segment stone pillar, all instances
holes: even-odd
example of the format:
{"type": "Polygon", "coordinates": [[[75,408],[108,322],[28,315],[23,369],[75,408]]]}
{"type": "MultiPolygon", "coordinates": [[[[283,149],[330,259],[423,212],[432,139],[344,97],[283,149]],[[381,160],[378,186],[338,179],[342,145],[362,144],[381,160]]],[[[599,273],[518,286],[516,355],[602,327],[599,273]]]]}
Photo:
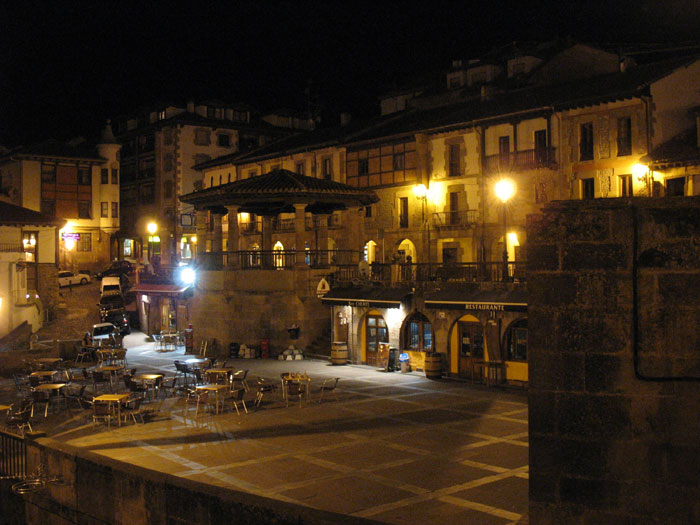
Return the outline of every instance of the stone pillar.
{"type": "Polygon", "coordinates": [[[239,206],[227,206],[228,214],[228,232],[227,236],[228,256],[228,266],[231,268],[238,268],[240,265],[240,258],[237,252],[240,250],[239,245],[240,237],[238,219],[238,214],[239,206]]]}
{"type": "Polygon", "coordinates": [[[697,241],[700,224],[700,197],[677,199],[605,199],[553,202],[544,208],[542,215],[528,217],[528,319],[530,486],[529,523],[700,523],[700,440],[700,333],[696,325],[700,315],[700,262],[697,241]]]}
{"type": "Polygon", "coordinates": [[[197,251],[198,253],[202,253],[206,251],[207,242],[208,238],[207,223],[207,210],[196,210],[196,221],[197,251]]]}
{"type": "Polygon", "coordinates": [[[212,252],[219,253],[223,252],[223,245],[222,216],[220,213],[212,213],[213,230],[212,233],[212,252]]]}
{"type": "Polygon", "coordinates": [[[305,254],[306,230],[305,218],[307,204],[294,204],[295,214],[295,244],[296,256],[295,267],[306,267],[305,254]]]}

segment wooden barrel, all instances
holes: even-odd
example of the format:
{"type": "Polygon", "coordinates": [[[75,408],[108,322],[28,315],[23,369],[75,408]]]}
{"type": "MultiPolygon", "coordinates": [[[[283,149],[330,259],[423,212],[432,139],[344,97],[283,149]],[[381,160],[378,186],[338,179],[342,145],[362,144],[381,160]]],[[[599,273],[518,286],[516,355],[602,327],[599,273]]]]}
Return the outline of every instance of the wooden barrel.
{"type": "Polygon", "coordinates": [[[347,364],[348,360],[348,346],[347,342],[332,342],[331,355],[331,364],[336,365],[343,365],[347,364]]]}
{"type": "Polygon", "coordinates": [[[424,366],[426,378],[433,379],[437,379],[442,377],[441,357],[439,353],[426,353],[424,366]]]}

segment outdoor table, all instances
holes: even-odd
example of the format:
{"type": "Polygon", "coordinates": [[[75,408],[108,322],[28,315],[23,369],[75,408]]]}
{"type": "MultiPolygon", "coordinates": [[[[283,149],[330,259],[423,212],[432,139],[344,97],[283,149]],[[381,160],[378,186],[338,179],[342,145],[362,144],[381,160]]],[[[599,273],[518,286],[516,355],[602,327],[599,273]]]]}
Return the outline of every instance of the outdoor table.
{"type": "Polygon", "coordinates": [[[205,390],[214,393],[215,397],[216,410],[216,414],[220,413],[219,412],[219,396],[224,394],[219,394],[230,390],[229,385],[219,384],[206,384],[204,385],[200,385],[195,388],[198,390],[205,390]]]}
{"type": "Polygon", "coordinates": [[[0,404],[0,412],[5,412],[9,413],[12,407],[12,405],[4,405],[0,404]]]}
{"type": "Polygon", "coordinates": [[[159,339],[160,347],[164,350],[168,350],[171,346],[173,351],[177,345],[179,338],[179,332],[175,331],[161,331],[159,339]]]}
{"type": "Polygon", "coordinates": [[[42,382],[50,382],[55,374],[59,372],[55,370],[42,370],[36,371],[31,373],[30,376],[35,377],[39,377],[42,382]]]}
{"type": "Polygon", "coordinates": [[[105,372],[109,373],[110,379],[110,389],[113,389],[113,378],[117,372],[124,370],[124,367],[120,365],[105,365],[107,366],[102,366],[95,369],[95,371],[101,372],[105,372]]]}
{"type": "Polygon", "coordinates": [[[116,403],[117,412],[118,426],[121,426],[121,405],[125,403],[129,398],[129,394],[104,394],[93,398],[93,402],[105,402],[109,404],[116,403]]]}
{"type": "Polygon", "coordinates": [[[189,365],[192,365],[201,368],[201,365],[207,364],[211,361],[209,359],[195,358],[191,358],[184,361],[189,365]]]}
{"type": "Polygon", "coordinates": [[[216,383],[219,383],[219,379],[223,376],[225,381],[224,382],[228,383],[227,377],[234,371],[234,367],[222,367],[218,368],[210,368],[206,370],[206,374],[211,374],[217,376],[216,383]]]}
{"type": "Polygon", "coordinates": [[[45,417],[47,417],[48,409],[51,397],[51,392],[55,392],[56,397],[61,389],[66,386],[66,383],[43,383],[34,388],[36,390],[41,391],[45,391],[49,392],[49,397],[46,401],[45,413],[45,417]]]}
{"type": "Polygon", "coordinates": [[[62,358],[40,358],[35,360],[38,363],[42,366],[45,366],[52,367],[62,362],[62,358]]]}
{"type": "Polygon", "coordinates": [[[163,374],[140,374],[135,376],[131,379],[139,381],[145,386],[152,390],[153,394],[153,399],[157,398],[156,397],[155,386],[156,381],[163,378],[163,374]]]}
{"type": "Polygon", "coordinates": [[[283,390],[282,394],[284,399],[288,398],[287,397],[287,384],[290,382],[299,382],[301,387],[304,389],[306,399],[309,400],[309,394],[311,378],[306,374],[295,374],[293,373],[282,376],[283,390]]]}

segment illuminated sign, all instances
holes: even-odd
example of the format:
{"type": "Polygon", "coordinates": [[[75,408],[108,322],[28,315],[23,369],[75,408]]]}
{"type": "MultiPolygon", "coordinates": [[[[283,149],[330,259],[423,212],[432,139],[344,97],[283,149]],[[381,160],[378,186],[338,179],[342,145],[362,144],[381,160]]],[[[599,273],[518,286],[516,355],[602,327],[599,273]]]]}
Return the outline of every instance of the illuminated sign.
{"type": "Polygon", "coordinates": [[[64,232],[62,233],[61,234],[62,240],[67,241],[65,240],[70,240],[76,242],[80,240],[80,234],[78,233],[72,233],[64,232]]]}

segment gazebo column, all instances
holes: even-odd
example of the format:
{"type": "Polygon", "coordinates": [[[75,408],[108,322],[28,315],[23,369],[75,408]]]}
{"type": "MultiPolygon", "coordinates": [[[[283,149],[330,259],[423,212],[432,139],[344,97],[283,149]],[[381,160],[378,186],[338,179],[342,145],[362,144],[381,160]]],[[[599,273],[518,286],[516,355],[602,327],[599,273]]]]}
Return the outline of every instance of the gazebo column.
{"type": "Polygon", "coordinates": [[[327,265],[330,263],[330,259],[328,251],[328,222],[330,215],[326,214],[318,215],[319,219],[318,239],[317,240],[318,244],[316,248],[319,252],[319,258],[318,262],[323,265],[327,265]]]}
{"type": "Polygon", "coordinates": [[[227,206],[228,214],[228,229],[227,240],[228,262],[228,267],[234,269],[238,268],[240,266],[239,245],[240,234],[238,220],[238,214],[239,206],[227,206]]]}
{"type": "Polygon", "coordinates": [[[212,221],[213,225],[212,238],[212,252],[219,253],[223,252],[223,245],[222,214],[212,212],[212,221]]]}
{"type": "Polygon", "coordinates": [[[273,266],[272,248],[272,225],[273,217],[271,216],[263,215],[262,220],[262,239],[263,267],[270,268],[273,266]]]}
{"type": "Polygon", "coordinates": [[[209,238],[207,227],[207,210],[196,210],[196,224],[197,246],[197,250],[199,253],[203,253],[207,251],[207,242],[209,238]]]}
{"type": "Polygon", "coordinates": [[[357,226],[358,224],[357,231],[358,237],[357,250],[359,250],[358,261],[356,262],[363,260],[364,246],[366,242],[365,239],[365,210],[364,206],[360,206],[355,212],[355,219],[357,226]]]}
{"type": "Polygon", "coordinates": [[[305,252],[306,232],[306,225],[305,221],[307,204],[294,204],[295,214],[295,242],[296,256],[295,267],[302,267],[306,266],[305,252]]]}

